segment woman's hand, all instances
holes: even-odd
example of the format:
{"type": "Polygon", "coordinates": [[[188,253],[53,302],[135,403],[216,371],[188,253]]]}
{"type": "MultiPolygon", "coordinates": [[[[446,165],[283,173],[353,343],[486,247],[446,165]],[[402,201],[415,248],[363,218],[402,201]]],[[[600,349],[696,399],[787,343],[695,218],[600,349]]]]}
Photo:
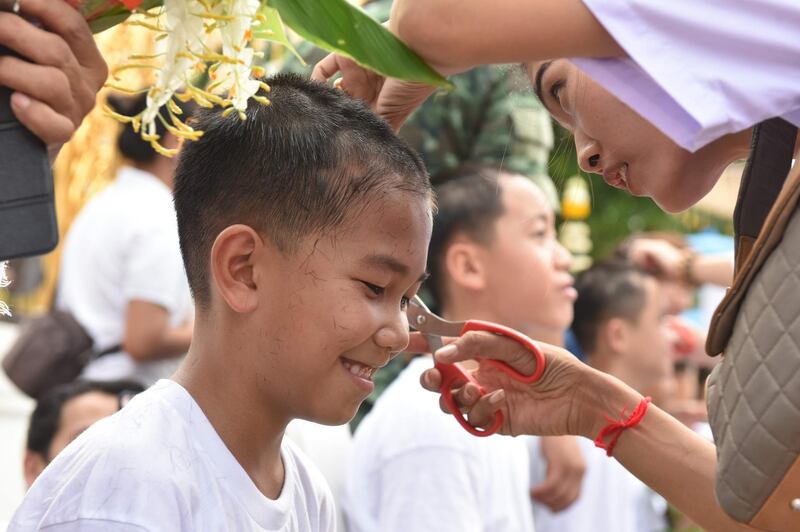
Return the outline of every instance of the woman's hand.
{"type": "Polygon", "coordinates": [[[79,13],[64,0],[20,0],[21,14],[37,21],[41,28],[13,13],[0,12],[0,44],[22,56],[0,55],[0,85],[12,89],[11,108],[18,120],[45,143],[52,154],[71,138],[83,119],[94,106],[97,93],[107,79],[108,69],[95,43],[88,26],[79,13]]]}
{"type": "MultiPolygon", "coordinates": [[[[450,341],[435,354],[436,360],[445,363],[461,362],[473,359],[479,360],[477,369],[473,370],[474,377],[489,393],[481,398],[475,385],[467,385],[453,390],[454,397],[473,425],[484,429],[490,426],[498,409],[504,412],[504,422],[500,431],[505,434],[572,435],[595,436],[596,420],[589,384],[602,379],[602,375],[581,362],[566,350],[548,344],[538,343],[545,356],[545,371],[535,384],[522,384],[485,362],[489,358],[504,362],[524,374],[532,374],[535,368],[535,360],[529,351],[515,341],[488,332],[470,332],[461,337],[450,341]]],[[[439,392],[442,375],[435,369],[430,369],[421,376],[421,383],[427,390],[439,392]]],[[[428,346],[422,336],[413,334],[409,352],[425,352],[428,346]]],[[[448,411],[442,400],[442,409],[448,411]]]]}
{"type": "Polygon", "coordinates": [[[339,72],[342,77],[334,84],[349,94],[364,101],[397,132],[410,114],[426,100],[434,92],[435,87],[420,83],[403,81],[385,77],[361,66],[350,59],[331,53],[316,65],[311,76],[316,81],[327,82],[339,72]]]}

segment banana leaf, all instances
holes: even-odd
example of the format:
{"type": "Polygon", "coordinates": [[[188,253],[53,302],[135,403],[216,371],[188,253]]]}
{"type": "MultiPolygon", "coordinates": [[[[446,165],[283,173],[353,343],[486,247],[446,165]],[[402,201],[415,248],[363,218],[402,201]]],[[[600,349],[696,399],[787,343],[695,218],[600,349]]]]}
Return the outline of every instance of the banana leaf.
{"type": "Polygon", "coordinates": [[[416,81],[450,89],[452,85],[428,65],[403,43],[386,29],[362,10],[344,0],[267,0],[270,6],[277,9],[286,24],[305,39],[322,48],[349,57],[362,66],[369,68],[385,76],[406,80],[416,81]]]}
{"type": "Polygon", "coordinates": [[[253,30],[253,38],[265,40],[277,43],[281,45],[291,52],[299,61],[304,67],[306,64],[304,59],[287,37],[283,22],[278,11],[264,2],[261,6],[259,11],[264,17],[264,21],[255,26],[253,30]]]}

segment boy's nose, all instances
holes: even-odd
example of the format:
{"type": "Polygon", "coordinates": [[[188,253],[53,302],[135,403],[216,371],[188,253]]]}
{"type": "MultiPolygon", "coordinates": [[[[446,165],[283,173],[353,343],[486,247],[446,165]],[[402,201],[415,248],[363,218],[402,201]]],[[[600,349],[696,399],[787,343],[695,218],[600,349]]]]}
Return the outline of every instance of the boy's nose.
{"type": "Polygon", "coordinates": [[[554,256],[554,263],[555,267],[559,270],[569,270],[572,265],[573,256],[570,251],[565,248],[558,240],[555,243],[556,248],[554,256]]]}
{"type": "Polygon", "coordinates": [[[398,310],[387,322],[382,325],[375,335],[375,341],[378,346],[387,350],[395,354],[405,349],[409,341],[409,330],[406,312],[398,310]]]}

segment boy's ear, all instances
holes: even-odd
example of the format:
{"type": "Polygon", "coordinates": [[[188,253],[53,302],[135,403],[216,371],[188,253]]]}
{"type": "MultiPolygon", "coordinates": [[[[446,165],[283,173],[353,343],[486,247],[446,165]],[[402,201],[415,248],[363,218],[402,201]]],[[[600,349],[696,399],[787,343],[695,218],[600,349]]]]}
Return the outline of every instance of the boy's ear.
{"type": "Polygon", "coordinates": [[[618,317],[608,319],[602,327],[601,334],[601,339],[608,347],[613,352],[619,354],[626,353],[628,349],[631,330],[630,325],[627,321],[618,317]]]}
{"type": "Polygon", "coordinates": [[[226,227],[215,239],[211,252],[211,281],[223,299],[234,312],[243,313],[251,312],[257,308],[258,304],[257,290],[258,278],[258,271],[256,267],[256,259],[265,252],[265,246],[263,240],[258,233],[249,226],[239,224],[226,227]]]}
{"type": "Polygon", "coordinates": [[[463,236],[456,236],[446,251],[444,262],[447,274],[456,286],[471,290],[482,290],[486,288],[485,266],[482,260],[481,249],[479,245],[463,236]]]}

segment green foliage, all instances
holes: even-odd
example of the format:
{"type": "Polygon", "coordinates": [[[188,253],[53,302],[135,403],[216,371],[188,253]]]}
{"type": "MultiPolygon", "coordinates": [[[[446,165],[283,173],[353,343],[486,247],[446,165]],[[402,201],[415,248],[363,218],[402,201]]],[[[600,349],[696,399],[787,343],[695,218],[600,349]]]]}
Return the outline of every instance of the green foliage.
{"type": "Polygon", "coordinates": [[[451,88],[451,84],[430,67],[390,32],[360,9],[344,0],[269,0],[270,5],[278,10],[286,24],[304,38],[326,50],[335,52],[348,57],[360,64],[384,75],[399,79],[418,81],[445,88],[451,88]]]}
{"type": "Polygon", "coordinates": [[[268,6],[267,3],[262,3],[258,13],[264,16],[264,21],[255,26],[253,32],[254,39],[265,40],[276,43],[284,47],[293,54],[300,63],[305,66],[305,62],[287,36],[282,19],[279,12],[275,9],[268,6]]]}

